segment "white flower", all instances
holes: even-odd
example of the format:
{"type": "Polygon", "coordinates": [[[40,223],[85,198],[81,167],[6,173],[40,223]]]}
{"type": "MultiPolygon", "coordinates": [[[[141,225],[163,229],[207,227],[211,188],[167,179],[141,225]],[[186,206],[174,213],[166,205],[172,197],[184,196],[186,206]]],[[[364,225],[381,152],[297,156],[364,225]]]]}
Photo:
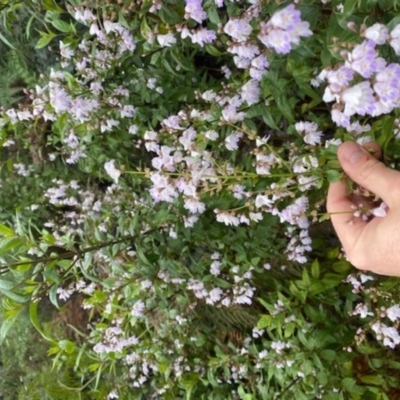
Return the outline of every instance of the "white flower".
{"type": "Polygon", "coordinates": [[[67,59],[69,59],[74,55],[74,51],[72,50],[68,44],[64,44],[61,40],[59,43],[60,47],[60,52],[61,56],[67,59]]]}
{"type": "Polygon", "coordinates": [[[114,399],[118,399],[119,397],[119,396],[116,390],[114,390],[108,394],[107,399],[108,400],[114,399]]]}
{"type": "Polygon", "coordinates": [[[204,136],[208,139],[212,141],[213,141],[217,140],[219,136],[217,132],[212,130],[205,132],[204,136]]]}
{"type": "Polygon", "coordinates": [[[387,206],[386,203],[382,202],[380,206],[371,210],[371,212],[374,216],[383,218],[384,217],[387,215],[386,208],[387,210],[387,206]]]}
{"type": "Polygon", "coordinates": [[[344,114],[350,116],[356,114],[362,115],[371,114],[374,108],[375,101],[374,94],[369,81],[364,81],[343,91],[341,95],[341,100],[345,103],[344,114]]]}
{"type": "Polygon", "coordinates": [[[387,317],[393,322],[398,321],[396,320],[400,319],[400,306],[397,304],[387,309],[386,312],[387,317]]]}
{"type": "Polygon", "coordinates": [[[209,296],[206,300],[206,303],[209,304],[213,305],[214,304],[220,300],[223,293],[223,291],[219,288],[215,288],[210,291],[208,295],[209,296]]]}
{"type": "Polygon", "coordinates": [[[364,35],[366,38],[371,40],[375,43],[381,45],[383,45],[389,37],[389,33],[387,27],[384,25],[380,23],[375,23],[375,24],[365,30],[364,35]]]}
{"type": "Polygon", "coordinates": [[[115,183],[118,183],[119,178],[121,174],[121,171],[115,167],[115,160],[110,160],[104,164],[104,168],[105,168],[107,174],[113,179],[115,183]]]}
{"type": "Polygon", "coordinates": [[[157,35],[157,40],[162,47],[170,47],[177,42],[176,39],[172,33],[169,33],[165,35],[157,35]]]}
{"type": "Polygon", "coordinates": [[[269,199],[268,196],[259,194],[256,198],[255,205],[257,208],[261,208],[263,206],[271,207],[274,203],[273,200],[269,199]]]}

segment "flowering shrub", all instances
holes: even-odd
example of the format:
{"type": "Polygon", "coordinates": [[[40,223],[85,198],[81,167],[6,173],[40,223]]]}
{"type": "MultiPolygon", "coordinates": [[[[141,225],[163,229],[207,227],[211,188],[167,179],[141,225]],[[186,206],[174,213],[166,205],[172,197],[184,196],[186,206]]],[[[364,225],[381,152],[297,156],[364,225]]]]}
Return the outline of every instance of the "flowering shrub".
{"type": "MultiPolygon", "coordinates": [[[[41,10],[46,28],[36,46],[58,48],[59,60],[27,92],[21,105],[3,111],[0,121],[3,153],[2,186],[3,224],[0,252],[6,277],[0,283],[6,317],[0,332],[2,337],[27,306],[34,325],[49,342],[56,368],[72,368],[82,384],[78,391],[89,398],[188,399],[385,398],[399,383],[393,371],[400,367],[397,355],[389,350],[400,343],[397,327],[400,315],[397,281],[353,272],[331,230],[324,205],[327,185],[342,177],[335,153],[342,140],[377,141],[383,148],[386,162],[396,167],[398,158],[400,21],[396,11],[396,1],[227,1],[215,0],[112,2],[98,3],[70,0],[64,7],[45,1],[41,10]],[[40,300],[47,297],[62,312],[73,298],[78,298],[85,317],[85,328],[74,327],[75,337],[49,332],[40,320],[40,300]]],[[[385,205],[378,201],[374,209],[349,210],[349,215],[381,218],[385,216],[385,205]]]]}

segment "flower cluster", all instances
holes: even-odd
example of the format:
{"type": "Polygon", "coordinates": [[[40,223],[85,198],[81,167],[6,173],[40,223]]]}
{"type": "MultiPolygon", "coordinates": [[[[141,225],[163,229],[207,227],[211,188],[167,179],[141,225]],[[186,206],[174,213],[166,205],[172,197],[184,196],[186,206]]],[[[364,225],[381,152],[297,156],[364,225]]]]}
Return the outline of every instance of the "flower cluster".
{"type": "Polygon", "coordinates": [[[400,31],[397,25],[390,34],[384,25],[378,23],[365,30],[364,35],[366,39],[360,44],[356,45],[352,51],[342,51],[340,55],[344,58],[344,62],[333,69],[329,68],[324,69],[319,75],[316,82],[317,86],[321,82],[325,81],[329,84],[325,89],[323,98],[325,102],[336,101],[331,111],[333,121],[338,125],[346,128],[350,133],[354,128],[350,117],[357,115],[364,116],[369,115],[374,117],[390,113],[400,105],[399,77],[400,71],[400,63],[389,63],[380,55],[378,46],[382,46],[388,43],[396,50],[398,41],[396,34],[400,31]]]}

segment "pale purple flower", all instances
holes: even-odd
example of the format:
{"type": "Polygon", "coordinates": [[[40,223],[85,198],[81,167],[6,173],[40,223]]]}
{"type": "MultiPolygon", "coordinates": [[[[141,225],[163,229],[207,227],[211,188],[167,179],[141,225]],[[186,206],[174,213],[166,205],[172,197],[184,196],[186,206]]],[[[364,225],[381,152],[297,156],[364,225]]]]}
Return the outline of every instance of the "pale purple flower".
{"type": "Polygon", "coordinates": [[[220,288],[213,288],[209,293],[207,298],[206,299],[206,303],[212,305],[219,301],[221,299],[223,292],[220,288]]]}
{"type": "Polygon", "coordinates": [[[252,31],[252,27],[247,19],[232,19],[234,20],[229,20],[227,23],[224,27],[224,32],[230,36],[235,40],[239,42],[243,42],[247,40],[252,31]]]}
{"type": "Polygon", "coordinates": [[[378,57],[378,53],[375,47],[377,45],[371,40],[364,40],[361,44],[357,45],[349,55],[345,65],[361,75],[362,77],[366,78],[370,78],[372,74],[379,71],[385,67],[386,63],[384,59],[380,57],[378,57]]]}
{"type": "Polygon", "coordinates": [[[331,116],[333,121],[338,126],[346,127],[346,128],[350,126],[350,117],[347,115],[346,115],[341,111],[337,109],[333,109],[331,112],[331,116]]]}
{"type": "Polygon", "coordinates": [[[225,145],[228,150],[233,151],[238,149],[238,145],[239,141],[243,136],[243,132],[237,131],[233,131],[225,140],[225,145]]]}
{"type": "Polygon", "coordinates": [[[134,305],[131,311],[131,315],[135,317],[142,317],[145,309],[145,305],[143,301],[142,300],[138,300],[134,305]]]}
{"type": "Polygon", "coordinates": [[[211,43],[217,38],[216,33],[214,30],[210,30],[203,28],[198,29],[198,30],[191,34],[190,38],[191,38],[192,43],[198,44],[202,47],[206,44],[211,43]]]}
{"type": "Polygon", "coordinates": [[[256,208],[260,208],[266,206],[266,207],[270,207],[274,205],[274,201],[270,199],[269,199],[267,195],[264,195],[258,194],[255,201],[255,206],[256,208]]]}
{"type": "Polygon", "coordinates": [[[242,99],[247,102],[248,105],[250,106],[257,103],[260,100],[261,90],[259,86],[259,82],[256,80],[252,79],[246,83],[241,87],[240,94],[242,99]]]}
{"type": "Polygon", "coordinates": [[[354,76],[354,72],[350,67],[342,66],[336,70],[327,71],[326,78],[330,85],[332,91],[336,93],[342,89],[347,87],[354,76]]]}
{"type": "Polygon", "coordinates": [[[217,260],[214,260],[211,264],[210,269],[210,273],[215,276],[221,275],[220,274],[221,272],[220,268],[221,266],[221,262],[217,260]]]}
{"type": "Polygon", "coordinates": [[[228,51],[233,54],[237,54],[241,59],[246,59],[251,60],[260,53],[258,46],[250,44],[232,44],[232,45],[228,47],[228,51]]]}
{"type": "Polygon", "coordinates": [[[234,226],[238,226],[240,222],[239,218],[234,215],[227,212],[221,212],[217,210],[215,210],[213,211],[217,214],[216,219],[219,222],[221,222],[228,226],[232,225],[234,226]]]}
{"type": "Polygon", "coordinates": [[[359,303],[351,314],[354,315],[360,315],[361,318],[365,318],[369,316],[373,316],[374,314],[371,312],[369,310],[367,305],[362,303],[359,303]]]}
{"type": "Polygon", "coordinates": [[[82,9],[76,9],[75,11],[74,18],[78,21],[85,23],[89,21],[91,21],[95,20],[95,18],[92,12],[87,8],[85,8],[82,12],[82,9]]]}
{"type": "Polygon", "coordinates": [[[246,57],[234,56],[234,58],[233,59],[236,66],[241,69],[247,69],[249,68],[252,60],[246,57]]]}
{"type": "Polygon", "coordinates": [[[380,23],[375,23],[375,24],[365,30],[364,35],[367,39],[371,40],[375,43],[381,45],[382,45],[386,42],[389,37],[389,33],[387,27],[384,25],[380,23]]]}
{"type": "Polygon", "coordinates": [[[256,173],[259,175],[269,175],[271,167],[273,166],[276,161],[276,156],[272,153],[268,155],[262,154],[257,154],[256,157],[256,161],[255,165],[256,169],[256,173]]]}
{"type": "Polygon", "coordinates": [[[245,117],[245,113],[243,112],[238,112],[236,107],[233,105],[227,105],[222,111],[222,116],[225,121],[229,123],[235,123],[239,121],[242,121],[245,117]]]}
{"type": "Polygon", "coordinates": [[[190,18],[200,23],[207,18],[207,15],[204,10],[202,6],[202,0],[186,0],[185,13],[186,11],[185,18],[188,19],[190,18]]]}
{"type": "Polygon", "coordinates": [[[387,309],[386,312],[387,317],[393,322],[394,322],[400,319],[400,306],[397,304],[387,309]]]}
{"type": "Polygon", "coordinates": [[[382,218],[386,216],[387,215],[387,211],[386,211],[388,207],[386,203],[384,202],[382,202],[379,207],[372,209],[371,212],[375,217],[379,217],[382,218]]]}
{"type": "Polygon", "coordinates": [[[120,111],[121,118],[131,118],[133,117],[135,113],[135,109],[133,105],[123,105],[120,111]]]}
{"type": "Polygon", "coordinates": [[[274,13],[269,22],[273,27],[277,29],[288,30],[293,30],[295,25],[301,21],[301,16],[300,11],[296,10],[294,4],[290,4],[290,5],[281,10],[274,13]]]}
{"type": "Polygon", "coordinates": [[[399,24],[395,26],[395,28],[391,31],[389,41],[390,46],[392,47],[397,55],[400,55],[400,24],[399,24]]]}
{"type": "Polygon", "coordinates": [[[260,25],[260,33],[257,38],[268,48],[273,48],[277,53],[286,54],[290,52],[293,44],[298,44],[300,40],[300,37],[306,37],[312,35],[312,33],[309,28],[309,23],[301,20],[301,16],[300,11],[297,10],[293,4],[292,4],[275,13],[267,23],[263,22],[260,25]]]}
{"type": "Polygon", "coordinates": [[[62,87],[57,84],[51,82],[49,86],[50,92],[49,90],[50,103],[53,108],[57,114],[70,109],[71,104],[72,100],[71,96],[62,87]]]}
{"type": "Polygon", "coordinates": [[[316,145],[320,143],[321,143],[322,131],[318,131],[318,125],[312,122],[298,122],[300,123],[296,123],[295,127],[298,133],[304,135],[304,142],[311,145],[316,145]]]}
{"type": "Polygon", "coordinates": [[[256,80],[260,81],[262,78],[263,74],[267,72],[267,68],[269,67],[269,63],[267,59],[262,55],[257,56],[259,57],[254,58],[251,62],[251,67],[249,72],[251,77],[256,80]]]}
{"type": "Polygon", "coordinates": [[[273,48],[277,53],[283,54],[287,54],[290,52],[291,48],[290,35],[286,31],[279,29],[271,30],[267,36],[263,36],[259,35],[259,39],[265,46],[269,48],[273,48]]]}
{"type": "Polygon", "coordinates": [[[184,208],[190,211],[191,213],[196,214],[196,213],[200,214],[204,213],[204,212],[206,208],[204,203],[193,197],[185,200],[184,204],[184,208]]]}

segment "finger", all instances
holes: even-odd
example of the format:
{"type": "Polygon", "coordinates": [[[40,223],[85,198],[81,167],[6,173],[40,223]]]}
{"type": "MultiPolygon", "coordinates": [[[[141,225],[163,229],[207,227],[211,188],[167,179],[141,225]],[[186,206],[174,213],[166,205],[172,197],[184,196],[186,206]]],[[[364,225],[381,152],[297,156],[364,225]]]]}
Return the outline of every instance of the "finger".
{"type": "Polygon", "coordinates": [[[354,209],[351,207],[355,205],[352,200],[347,196],[345,183],[341,182],[336,182],[329,186],[327,201],[327,210],[330,215],[332,223],[346,253],[349,253],[357,241],[363,230],[367,224],[367,222],[361,220],[361,218],[354,218],[353,215],[354,209]]]}
{"type": "Polygon", "coordinates": [[[379,160],[382,158],[382,152],[381,148],[377,143],[373,142],[368,142],[362,146],[367,149],[373,157],[379,160]]]}
{"type": "Polygon", "coordinates": [[[345,142],[339,147],[338,156],[340,162],[344,170],[349,177],[358,184],[377,195],[388,204],[390,209],[399,203],[400,193],[400,172],[394,170],[386,167],[364,149],[355,142],[345,142]]]}

